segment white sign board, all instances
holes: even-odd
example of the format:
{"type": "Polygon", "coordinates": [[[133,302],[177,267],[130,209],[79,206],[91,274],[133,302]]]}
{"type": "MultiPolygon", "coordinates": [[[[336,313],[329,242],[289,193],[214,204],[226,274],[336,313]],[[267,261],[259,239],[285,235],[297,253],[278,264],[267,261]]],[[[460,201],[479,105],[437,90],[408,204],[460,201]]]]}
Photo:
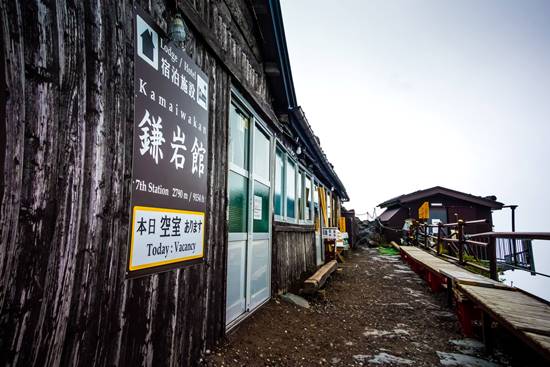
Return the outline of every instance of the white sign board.
{"type": "Polygon", "coordinates": [[[137,270],[153,266],[158,266],[203,257],[204,213],[176,210],[150,208],[135,206],[134,211],[135,221],[132,226],[132,245],[129,270],[137,270]]]}

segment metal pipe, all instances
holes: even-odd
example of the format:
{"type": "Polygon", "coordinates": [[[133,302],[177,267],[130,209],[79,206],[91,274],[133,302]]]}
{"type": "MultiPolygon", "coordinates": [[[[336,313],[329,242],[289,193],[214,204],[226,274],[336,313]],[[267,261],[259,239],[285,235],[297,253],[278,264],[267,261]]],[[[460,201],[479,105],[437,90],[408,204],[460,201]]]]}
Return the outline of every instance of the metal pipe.
{"type": "Polygon", "coordinates": [[[502,207],[505,208],[510,208],[511,210],[511,216],[512,232],[515,232],[515,209],[519,206],[517,205],[506,205],[502,207]]]}
{"type": "MultiPolygon", "coordinates": [[[[480,220],[462,221],[463,225],[476,224],[488,223],[487,219],[478,219],[480,220]]],[[[455,223],[448,223],[442,225],[445,227],[454,227],[458,226],[459,223],[457,222],[455,223]]]]}
{"type": "Polygon", "coordinates": [[[517,205],[513,205],[512,207],[511,205],[512,217],[512,232],[515,232],[515,210],[517,207],[517,205]]]}
{"type": "Polygon", "coordinates": [[[486,232],[473,234],[468,235],[468,238],[483,237],[487,237],[510,238],[520,239],[543,240],[550,240],[550,232],[486,232]]]}

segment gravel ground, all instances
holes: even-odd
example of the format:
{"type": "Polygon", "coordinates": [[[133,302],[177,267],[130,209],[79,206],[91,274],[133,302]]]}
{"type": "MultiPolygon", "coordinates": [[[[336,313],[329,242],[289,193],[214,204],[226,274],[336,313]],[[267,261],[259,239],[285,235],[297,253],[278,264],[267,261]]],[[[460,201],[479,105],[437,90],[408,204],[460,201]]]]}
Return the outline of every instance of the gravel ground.
{"type": "Polygon", "coordinates": [[[465,365],[480,367],[526,365],[512,363],[510,358],[497,351],[491,356],[484,355],[482,345],[476,341],[464,339],[460,332],[458,322],[452,310],[447,307],[444,294],[432,294],[424,282],[403,263],[398,256],[382,256],[374,249],[361,248],[350,253],[345,263],[332,275],[323,291],[312,297],[307,298],[310,303],[310,309],[298,307],[279,298],[273,299],[233,331],[216,350],[209,351],[202,362],[204,366],[344,366],[378,365],[413,366],[465,365]]]}

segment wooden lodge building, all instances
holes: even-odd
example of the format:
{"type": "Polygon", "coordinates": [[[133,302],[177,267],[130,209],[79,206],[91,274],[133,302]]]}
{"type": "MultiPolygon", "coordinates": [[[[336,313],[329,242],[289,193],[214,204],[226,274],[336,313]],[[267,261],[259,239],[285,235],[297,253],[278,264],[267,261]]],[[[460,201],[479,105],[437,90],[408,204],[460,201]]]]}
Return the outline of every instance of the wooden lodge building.
{"type": "MultiPolygon", "coordinates": [[[[446,223],[452,223],[457,221],[457,217],[465,221],[481,219],[486,219],[487,223],[469,225],[465,227],[465,234],[492,232],[492,210],[501,210],[504,204],[497,201],[495,196],[477,196],[442,187],[438,186],[399,196],[385,201],[377,206],[387,209],[376,218],[387,228],[402,229],[406,219],[419,219],[419,208],[424,202],[429,202],[429,224],[446,223]]],[[[387,241],[395,241],[399,243],[402,233],[388,229],[383,229],[383,234],[387,241]]]]}
{"type": "Polygon", "coordinates": [[[1,44],[0,53],[0,163],[2,167],[0,233],[0,365],[21,366],[178,366],[195,365],[206,349],[211,348],[232,328],[276,294],[289,290],[324,261],[320,229],[340,224],[341,203],[348,200],[347,193],[320,146],[295,96],[279,0],[109,1],[60,1],[46,4],[31,1],[15,0],[0,3],[1,44]]]}

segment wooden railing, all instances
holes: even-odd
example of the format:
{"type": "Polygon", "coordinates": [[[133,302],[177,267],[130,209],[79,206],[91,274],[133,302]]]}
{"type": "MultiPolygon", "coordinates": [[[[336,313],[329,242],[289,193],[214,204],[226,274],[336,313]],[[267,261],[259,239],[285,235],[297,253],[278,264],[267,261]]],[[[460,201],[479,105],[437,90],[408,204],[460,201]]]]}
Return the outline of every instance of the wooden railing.
{"type": "Polygon", "coordinates": [[[469,225],[488,223],[486,220],[479,220],[467,221],[459,220],[455,223],[440,223],[436,225],[431,225],[414,221],[411,228],[409,239],[413,244],[430,250],[441,256],[454,259],[460,264],[469,266],[489,275],[491,279],[498,280],[498,270],[516,269],[528,271],[532,274],[550,277],[549,274],[540,273],[535,270],[532,246],[532,241],[537,240],[550,241],[550,232],[488,232],[473,234],[465,234],[465,228],[469,225]]]}

